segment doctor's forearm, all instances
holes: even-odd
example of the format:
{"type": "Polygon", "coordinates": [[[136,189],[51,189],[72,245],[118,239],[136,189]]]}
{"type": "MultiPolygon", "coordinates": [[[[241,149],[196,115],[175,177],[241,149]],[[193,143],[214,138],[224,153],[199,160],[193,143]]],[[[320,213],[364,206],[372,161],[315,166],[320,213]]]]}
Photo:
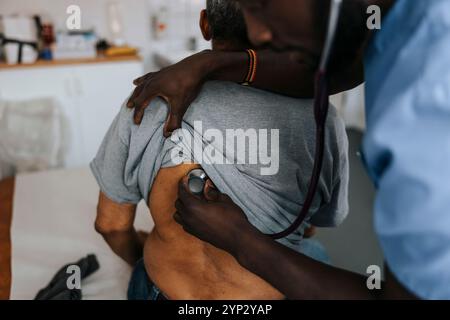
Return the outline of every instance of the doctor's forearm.
{"type": "Polygon", "coordinates": [[[236,249],[235,256],[241,265],[267,281],[290,299],[372,299],[377,298],[374,293],[368,290],[366,286],[366,278],[360,275],[333,267],[316,261],[308,257],[298,253],[272,240],[270,237],[266,236],[255,230],[256,231],[246,233],[236,249]]]}
{"type": "MultiPolygon", "coordinates": [[[[258,62],[255,81],[252,85],[253,87],[289,96],[301,98],[312,98],[314,95],[314,81],[315,69],[311,66],[311,62],[304,60],[301,55],[293,53],[281,53],[268,50],[257,51],[258,57],[258,62]]],[[[235,52],[205,51],[204,54],[204,69],[208,79],[229,81],[237,83],[242,82],[248,69],[248,55],[244,52],[235,52]]],[[[362,63],[356,62],[354,66],[341,71],[335,77],[331,77],[330,82],[330,93],[336,93],[351,89],[362,83],[363,75],[363,70],[362,63]]]]}
{"type": "MultiPolygon", "coordinates": [[[[291,53],[277,53],[270,51],[264,50],[258,52],[258,62],[255,81],[251,86],[261,89],[277,93],[295,97],[302,97],[309,98],[313,97],[314,92],[313,79],[313,71],[305,66],[290,59],[291,53]]],[[[230,81],[238,83],[243,81],[246,75],[248,68],[248,56],[246,52],[226,52],[212,51],[208,53],[208,56],[210,68],[208,70],[210,73],[208,79],[230,81]]]]}

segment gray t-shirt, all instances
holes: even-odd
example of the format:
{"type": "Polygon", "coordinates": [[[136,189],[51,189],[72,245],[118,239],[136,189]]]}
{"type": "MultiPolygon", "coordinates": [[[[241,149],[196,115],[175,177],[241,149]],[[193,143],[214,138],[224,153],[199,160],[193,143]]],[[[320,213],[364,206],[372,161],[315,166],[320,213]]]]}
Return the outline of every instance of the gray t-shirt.
{"type": "MultiPolygon", "coordinates": [[[[192,104],[185,115],[181,129],[175,131],[170,139],[163,138],[163,127],[168,111],[167,104],[161,99],[155,99],[146,110],[141,126],[133,125],[133,111],[123,106],[109,129],[96,157],[91,164],[91,168],[103,192],[111,199],[120,203],[136,203],[143,199],[147,202],[153,181],[160,168],[171,167],[188,160],[199,163],[220,191],[229,195],[243,210],[252,224],[264,233],[276,233],[288,227],[299,213],[308,188],[313,165],[315,146],[315,126],[312,101],[291,98],[231,83],[215,81],[206,83],[198,97],[192,104]]],[[[348,214],[348,143],[343,122],[338,116],[334,107],[330,107],[326,130],[326,142],[323,167],[317,193],[307,220],[298,231],[280,242],[297,250],[305,227],[311,224],[321,227],[330,227],[339,225],[348,214]]]]}

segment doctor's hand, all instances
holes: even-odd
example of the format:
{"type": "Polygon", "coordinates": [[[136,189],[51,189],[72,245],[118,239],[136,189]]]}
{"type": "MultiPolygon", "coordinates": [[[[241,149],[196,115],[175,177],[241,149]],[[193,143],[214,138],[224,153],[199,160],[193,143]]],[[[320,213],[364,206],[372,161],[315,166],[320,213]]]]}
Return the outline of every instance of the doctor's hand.
{"type": "Polygon", "coordinates": [[[141,123],[145,110],[152,100],[159,97],[165,100],[168,104],[170,109],[169,114],[164,127],[164,137],[170,136],[173,131],[181,127],[183,117],[188,107],[197,96],[202,86],[206,79],[207,70],[205,70],[205,56],[208,55],[208,51],[204,51],[185,59],[178,63],[163,69],[157,72],[151,72],[133,81],[136,87],[133,93],[127,103],[127,107],[134,108],[134,121],[137,125],[141,123]]]}
{"type": "Polygon", "coordinates": [[[193,195],[189,190],[187,186],[187,176],[179,182],[179,197],[175,204],[176,210],[174,217],[175,221],[181,225],[185,231],[200,239],[228,252],[233,255],[236,256],[239,243],[242,239],[242,234],[247,234],[260,232],[250,224],[241,208],[234,203],[229,196],[221,193],[213,187],[210,181],[206,184],[204,197],[193,195]]]}

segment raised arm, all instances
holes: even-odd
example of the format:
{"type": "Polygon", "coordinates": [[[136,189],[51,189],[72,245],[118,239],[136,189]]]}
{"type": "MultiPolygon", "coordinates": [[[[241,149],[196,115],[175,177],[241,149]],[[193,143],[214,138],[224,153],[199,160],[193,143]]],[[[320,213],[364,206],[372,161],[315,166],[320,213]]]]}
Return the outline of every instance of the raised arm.
{"type": "MultiPolygon", "coordinates": [[[[135,108],[135,122],[140,123],[145,109],[154,97],[162,97],[169,103],[171,110],[164,131],[166,137],[174,130],[180,127],[183,116],[190,104],[197,96],[204,82],[211,80],[221,80],[239,83],[243,81],[248,68],[248,57],[246,52],[231,52],[206,50],[185,59],[174,65],[156,72],[150,73],[135,80],[136,89],[129,100],[128,107],[135,108]]],[[[313,83],[315,67],[311,59],[299,53],[280,53],[267,50],[258,51],[258,62],[256,79],[253,85],[254,87],[290,96],[306,98],[312,98],[314,93],[314,87],[313,83]]],[[[362,62],[358,61],[351,67],[331,77],[330,82],[331,92],[335,93],[353,88],[362,82],[363,76],[362,62]]]]}

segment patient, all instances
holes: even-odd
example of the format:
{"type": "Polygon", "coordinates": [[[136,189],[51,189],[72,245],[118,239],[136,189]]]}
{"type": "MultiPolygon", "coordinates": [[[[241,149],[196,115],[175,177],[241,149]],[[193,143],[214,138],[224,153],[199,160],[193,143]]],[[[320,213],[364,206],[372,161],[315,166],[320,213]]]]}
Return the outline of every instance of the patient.
{"type": "MultiPolygon", "coordinates": [[[[170,139],[163,138],[163,128],[168,110],[166,103],[161,99],[154,101],[146,111],[140,127],[133,124],[133,111],[123,106],[110,128],[91,167],[101,189],[95,226],[115,253],[135,268],[131,280],[128,294],[130,299],[284,299],[283,295],[262,279],[241,267],[231,255],[187,234],[173,219],[179,181],[193,169],[201,167],[220,191],[229,195],[245,212],[250,222],[263,232],[274,233],[286,228],[295,218],[302,206],[313,165],[315,128],[311,101],[295,99],[227,82],[211,82],[206,84],[186,114],[181,129],[175,131],[170,139]],[[133,225],[137,203],[144,198],[156,225],[149,235],[135,230],[133,225]]],[[[327,124],[325,158],[317,195],[306,221],[297,232],[279,242],[322,261],[326,257],[308,240],[302,240],[306,228],[310,226],[331,227],[343,222],[348,210],[347,198],[348,176],[347,141],[343,122],[337,117],[335,109],[331,108],[327,124]]],[[[201,12],[201,30],[206,40],[212,40],[213,50],[245,50],[249,47],[244,20],[235,1],[219,0],[207,0],[207,9],[201,12]]]]}

